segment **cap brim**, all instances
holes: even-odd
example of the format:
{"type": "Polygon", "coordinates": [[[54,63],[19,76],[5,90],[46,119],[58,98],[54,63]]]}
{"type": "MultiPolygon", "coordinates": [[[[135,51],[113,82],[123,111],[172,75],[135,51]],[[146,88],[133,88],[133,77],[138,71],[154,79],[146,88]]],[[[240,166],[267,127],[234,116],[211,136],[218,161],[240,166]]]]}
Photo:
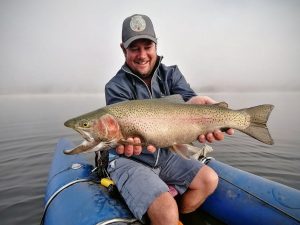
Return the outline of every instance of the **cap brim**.
{"type": "Polygon", "coordinates": [[[129,48],[127,47],[134,41],[140,39],[148,39],[156,43],[157,43],[157,38],[147,35],[137,35],[139,36],[135,36],[130,38],[125,42],[123,44],[125,48],[129,48]]]}

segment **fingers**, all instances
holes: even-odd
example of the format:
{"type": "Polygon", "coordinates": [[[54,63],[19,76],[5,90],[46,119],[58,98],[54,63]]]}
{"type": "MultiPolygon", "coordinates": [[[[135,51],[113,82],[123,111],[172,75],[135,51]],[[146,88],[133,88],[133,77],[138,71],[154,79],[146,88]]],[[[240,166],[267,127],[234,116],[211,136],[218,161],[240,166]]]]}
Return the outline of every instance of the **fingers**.
{"type": "MultiPolygon", "coordinates": [[[[142,151],[142,146],[138,144],[141,144],[141,142],[140,138],[136,137],[133,138],[128,138],[127,141],[129,143],[133,143],[136,145],[120,145],[116,147],[116,152],[119,154],[123,154],[128,157],[132,156],[133,155],[140,155],[142,151]]],[[[147,147],[148,151],[152,153],[156,151],[156,149],[154,146],[150,145],[147,147]]]]}
{"type": "Polygon", "coordinates": [[[214,133],[206,133],[208,134],[204,135],[203,134],[199,136],[198,140],[200,141],[198,142],[205,143],[206,143],[206,141],[210,143],[212,143],[215,139],[214,135],[212,134],[214,133]]]}
{"type": "Polygon", "coordinates": [[[154,153],[156,151],[156,147],[152,145],[148,145],[150,146],[147,146],[147,150],[152,153],[154,153]]]}
{"type": "MultiPolygon", "coordinates": [[[[124,155],[128,157],[132,156],[133,154],[133,145],[125,145],[124,148],[124,155]]],[[[128,138],[127,141],[131,143],[133,143],[133,138],[128,138]]]]}
{"type": "Polygon", "coordinates": [[[120,145],[116,147],[116,152],[119,154],[124,154],[124,145],[120,145]]]}
{"type": "MultiPolygon", "coordinates": [[[[116,152],[119,154],[123,154],[129,157],[130,155],[131,157],[134,153],[134,149],[133,145],[120,145],[116,147],[116,152]]],[[[128,137],[127,142],[134,143],[134,141],[138,142],[139,141],[135,139],[135,141],[133,138],[129,138],[128,137]]],[[[136,152],[137,154],[138,152],[135,148],[136,152]]],[[[136,145],[135,147],[137,147],[136,145]]]]}
{"type": "Polygon", "coordinates": [[[142,146],[140,145],[138,145],[138,144],[141,144],[141,142],[140,138],[135,137],[133,140],[133,143],[137,144],[136,147],[135,145],[134,147],[133,145],[133,154],[136,155],[140,155],[142,150],[142,146]]]}
{"type": "Polygon", "coordinates": [[[225,132],[229,135],[233,135],[234,133],[234,129],[231,128],[229,129],[225,132]]]}
{"type": "MultiPolygon", "coordinates": [[[[215,131],[211,133],[212,132],[210,132],[205,135],[200,135],[198,139],[200,143],[205,143],[206,141],[210,143],[211,143],[216,140],[219,141],[225,140],[224,139],[224,133],[219,130],[215,130],[215,131]]],[[[226,130],[226,133],[229,135],[233,135],[234,133],[234,129],[230,128],[231,129],[226,130]]]]}
{"type": "Polygon", "coordinates": [[[224,133],[219,130],[217,130],[213,132],[213,137],[214,135],[215,140],[222,141],[220,140],[224,140],[224,133]]]}
{"type": "Polygon", "coordinates": [[[200,143],[205,143],[206,141],[206,136],[202,134],[203,135],[200,135],[198,139],[200,143]]]}

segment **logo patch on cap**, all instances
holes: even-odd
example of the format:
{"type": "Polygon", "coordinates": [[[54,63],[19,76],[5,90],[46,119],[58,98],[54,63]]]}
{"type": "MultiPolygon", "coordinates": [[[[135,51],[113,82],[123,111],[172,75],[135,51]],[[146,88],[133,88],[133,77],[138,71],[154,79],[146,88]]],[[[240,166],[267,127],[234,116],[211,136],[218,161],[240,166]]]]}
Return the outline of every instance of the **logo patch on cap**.
{"type": "Polygon", "coordinates": [[[144,31],[146,27],[146,23],[142,16],[138,15],[132,17],[130,23],[130,27],[133,31],[138,32],[144,31]]]}

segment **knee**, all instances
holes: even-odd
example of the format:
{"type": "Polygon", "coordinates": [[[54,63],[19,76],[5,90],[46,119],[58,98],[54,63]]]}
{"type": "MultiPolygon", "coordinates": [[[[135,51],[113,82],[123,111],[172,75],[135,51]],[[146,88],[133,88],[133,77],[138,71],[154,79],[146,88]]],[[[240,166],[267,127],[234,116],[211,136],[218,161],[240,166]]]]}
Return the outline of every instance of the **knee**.
{"type": "Polygon", "coordinates": [[[218,184],[219,178],[217,174],[214,170],[207,166],[206,169],[205,176],[203,177],[204,187],[206,187],[206,188],[208,195],[212,194],[215,190],[216,189],[218,184]]]}
{"type": "Polygon", "coordinates": [[[205,176],[203,181],[207,191],[207,195],[209,195],[213,193],[216,189],[218,185],[219,181],[219,179],[218,175],[214,170],[209,167],[207,167],[209,171],[206,176],[205,176]]]}
{"type": "Polygon", "coordinates": [[[213,193],[216,188],[218,184],[218,180],[219,180],[217,173],[211,168],[205,165],[205,166],[202,167],[192,182],[189,188],[191,189],[195,189],[202,190],[207,196],[213,193]]]}
{"type": "Polygon", "coordinates": [[[177,224],[179,219],[177,203],[171,195],[171,194],[167,192],[162,194],[153,201],[147,211],[149,217],[151,221],[151,224],[163,224],[161,225],[168,224],[177,224]]]}
{"type": "Polygon", "coordinates": [[[206,190],[208,195],[212,194],[216,189],[218,185],[219,181],[219,178],[217,173],[211,168],[207,166],[206,166],[202,169],[204,169],[204,175],[202,179],[203,185],[204,186],[206,190]]]}

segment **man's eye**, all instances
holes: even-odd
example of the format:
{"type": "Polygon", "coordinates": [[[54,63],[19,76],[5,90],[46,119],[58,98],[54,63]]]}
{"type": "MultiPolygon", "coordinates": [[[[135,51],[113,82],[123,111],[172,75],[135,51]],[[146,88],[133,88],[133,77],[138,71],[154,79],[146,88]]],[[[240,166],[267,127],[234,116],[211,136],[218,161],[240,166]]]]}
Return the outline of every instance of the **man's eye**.
{"type": "Polygon", "coordinates": [[[137,51],[139,49],[135,47],[131,47],[130,50],[133,51],[137,51]]]}

